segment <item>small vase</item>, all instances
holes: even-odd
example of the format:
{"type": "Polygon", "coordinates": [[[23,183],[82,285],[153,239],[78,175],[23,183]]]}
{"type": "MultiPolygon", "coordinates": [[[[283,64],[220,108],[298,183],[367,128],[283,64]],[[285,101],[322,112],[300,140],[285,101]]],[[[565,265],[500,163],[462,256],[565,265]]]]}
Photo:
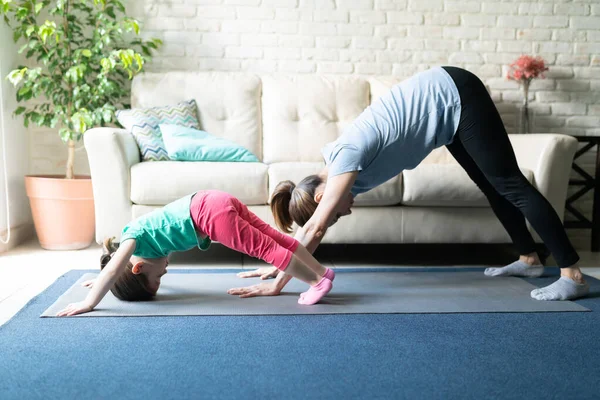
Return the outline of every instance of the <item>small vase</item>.
{"type": "Polygon", "coordinates": [[[530,133],[530,111],[528,107],[528,99],[529,85],[530,81],[525,80],[522,85],[524,98],[523,102],[519,108],[518,123],[518,133],[525,134],[530,133]]]}
{"type": "Polygon", "coordinates": [[[528,106],[525,102],[520,106],[519,110],[519,114],[518,133],[525,134],[530,133],[530,115],[528,106]]]}

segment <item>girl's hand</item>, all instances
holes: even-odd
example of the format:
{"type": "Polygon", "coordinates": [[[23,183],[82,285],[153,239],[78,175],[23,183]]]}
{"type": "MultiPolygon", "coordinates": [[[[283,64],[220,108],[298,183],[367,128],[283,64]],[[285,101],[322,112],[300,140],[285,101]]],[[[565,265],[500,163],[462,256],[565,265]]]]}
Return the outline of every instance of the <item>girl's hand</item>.
{"type": "Polygon", "coordinates": [[[242,278],[259,277],[264,280],[271,278],[275,278],[278,274],[279,270],[274,267],[262,267],[255,270],[246,272],[241,272],[236,275],[242,278]]]}
{"type": "Polygon", "coordinates": [[[256,285],[245,287],[237,288],[233,288],[228,290],[228,294],[233,295],[237,295],[241,298],[246,298],[260,296],[275,296],[280,294],[279,288],[278,290],[275,285],[271,283],[261,283],[256,285]]]}
{"type": "Polygon", "coordinates": [[[88,304],[84,302],[77,302],[79,303],[74,303],[70,304],[64,309],[56,314],[56,316],[60,317],[65,316],[71,316],[88,312],[92,311],[93,307],[88,304]]]}
{"type": "Polygon", "coordinates": [[[90,280],[85,281],[80,284],[84,287],[92,288],[96,279],[92,279],[90,280]]]}

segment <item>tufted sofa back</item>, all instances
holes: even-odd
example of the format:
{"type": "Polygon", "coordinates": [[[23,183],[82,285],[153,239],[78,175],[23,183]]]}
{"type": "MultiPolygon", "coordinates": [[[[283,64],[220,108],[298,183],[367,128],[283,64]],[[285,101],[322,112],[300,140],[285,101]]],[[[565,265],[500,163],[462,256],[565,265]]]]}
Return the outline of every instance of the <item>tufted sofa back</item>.
{"type": "Polygon", "coordinates": [[[262,105],[263,121],[264,163],[299,161],[304,162],[317,162],[322,161],[320,150],[324,145],[336,139],[342,132],[345,126],[354,120],[369,104],[369,86],[366,80],[356,77],[348,77],[306,76],[299,75],[295,76],[266,76],[262,78],[263,86],[262,105]]]}

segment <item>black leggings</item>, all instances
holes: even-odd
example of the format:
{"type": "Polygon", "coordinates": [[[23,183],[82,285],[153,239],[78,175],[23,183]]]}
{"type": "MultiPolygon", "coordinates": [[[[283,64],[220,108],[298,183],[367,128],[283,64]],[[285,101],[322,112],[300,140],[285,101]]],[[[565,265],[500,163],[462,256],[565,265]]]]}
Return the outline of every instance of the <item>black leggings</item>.
{"type": "Polygon", "coordinates": [[[473,74],[457,67],[443,67],[449,74],[455,83],[461,98],[461,116],[459,126],[451,144],[447,145],[448,150],[487,197],[493,211],[508,233],[521,255],[536,252],[535,243],[526,225],[526,218],[544,242],[555,258],[560,268],[569,267],[578,261],[579,257],[568,238],[560,219],[553,207],[541,193],[528,182],[519,169],[514,152],[499,114],[483,83],[473,74]]]}

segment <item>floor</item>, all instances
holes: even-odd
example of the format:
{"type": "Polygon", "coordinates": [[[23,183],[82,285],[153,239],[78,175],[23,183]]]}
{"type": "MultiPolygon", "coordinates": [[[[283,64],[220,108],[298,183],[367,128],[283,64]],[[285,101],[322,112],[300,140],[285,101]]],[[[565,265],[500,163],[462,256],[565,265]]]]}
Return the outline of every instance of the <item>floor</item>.
{"type": "MultiPolygon", "coordinates": [[[[95,244],[86,249],[77,251],[46,251],[39,246],[38,241],[34,239],[8,252],[0,254],[0,326],[14,316],[27,302],[45,289],[63,274],[72,269],[98,269],[101,248],[95,244]]],[[[388,246],[372,245],[368,246],[330,245],[322,245],[315,255],[324,265],[335,268],[341,268],[387,266],[406,267],[411,266],[474,266],[501,265],[509,262],[516,256],[513,251],[502,246],[470,245],[416,245],[388,246]]],[[[250,258],[216,244],[207,252],[195,251],[174,255],[169,268],[221,268],[252,269],[264,265],[261,261],[250,258]]],[[[600,278],[600,253],[593,253],[589,251],[580,251],[581,260],[580,265],[585,274],[600,278]]],[[[550,258],[545,264],[550,266],[555,265],[550,258]]]]}

